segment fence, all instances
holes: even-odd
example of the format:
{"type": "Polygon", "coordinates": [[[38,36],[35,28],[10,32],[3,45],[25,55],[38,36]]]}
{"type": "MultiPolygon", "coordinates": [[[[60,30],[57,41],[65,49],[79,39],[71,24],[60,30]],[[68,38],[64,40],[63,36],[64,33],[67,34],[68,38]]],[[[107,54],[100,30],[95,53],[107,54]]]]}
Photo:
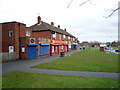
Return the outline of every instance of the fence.
{"type": "Polygon", "coordinates": [[[16,58],[16,56],[14,52],[10,53],[6,52],[4,53],[0,53],[0,60],[3,61],[15,60],[16,58]]]}

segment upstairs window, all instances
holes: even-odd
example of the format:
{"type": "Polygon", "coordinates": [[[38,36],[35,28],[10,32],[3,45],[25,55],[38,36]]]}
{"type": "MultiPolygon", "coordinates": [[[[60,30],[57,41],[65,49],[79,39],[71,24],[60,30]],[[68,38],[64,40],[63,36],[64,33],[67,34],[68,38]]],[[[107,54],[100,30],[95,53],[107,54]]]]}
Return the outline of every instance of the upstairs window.
{"type": "Polygon", "coordinates": [[[26,36],[30,36],[30,31],[26,31],[26,36]]]}
{"type": "Polygon", "coordinates": [[[68,36],[68,39],[70,39],[70,36],[68,36]]]}
{"type": "Polygon", "coordinates": [[[63,34],[63,38],[66,38],[65,34],[64,36],[63,34]]]}
{"type": "Polygon", "coordinates": [[[55,40],[56,38],[56,33],[53,33],[52,35],[55,40]]]}
{"type": "Polygon", "coordinates": [[[9,37],[12,37],[13,35],[13,31],[9,30],[9,37]]]}
{"type": "Polygon", "coordinates": [[[73,38],[73,41],[75,41],[75,38],[73,38]]]}

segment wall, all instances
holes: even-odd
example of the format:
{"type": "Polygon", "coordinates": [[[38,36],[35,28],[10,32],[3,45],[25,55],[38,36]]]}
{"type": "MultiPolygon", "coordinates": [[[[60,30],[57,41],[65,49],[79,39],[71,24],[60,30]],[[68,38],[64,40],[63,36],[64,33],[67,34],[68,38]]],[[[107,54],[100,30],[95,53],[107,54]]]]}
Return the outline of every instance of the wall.
{"type": "Polygon", "coordinates": [[[5,52],[4,53],[0,53],[0,54],[2,57],[2,61],[5,61],[16,60],[16,56],[15,53],[11,53],[5,52]]]}
{"type": "Polygon", "coordinates": [[[18,22],[6,22],[8,23],[3,23],[2,26],[2,49],[3,47],[2,52],[9,52],[9,45],[15,46],[14,47],[14,51],[16,55],[16,59],[19,59],[19,55],[20,53],[19,49],[20,45],[20,37],[25,37],[26,35],[26,25],[18,22]],[[13,31],[13,36],[11,37],[9,37],[9,30],[13,31]]]}
{"type": "Polygon", "coordinates": [[[38,37],[51,39],[51,34],[52,36],[51,31],[41,31],[39,32],[32,32],[33,36],[34,37],[38,37]]]}
{"type": "Polygon", "coordinates": [[[27,46],[28,42],[28,38],[24,37],[20,38],[20,59],[27,59],[28,57],[28,47],[27,46]],[[22,49],[24,46],[25,50],[23,53],[22,49]]]}

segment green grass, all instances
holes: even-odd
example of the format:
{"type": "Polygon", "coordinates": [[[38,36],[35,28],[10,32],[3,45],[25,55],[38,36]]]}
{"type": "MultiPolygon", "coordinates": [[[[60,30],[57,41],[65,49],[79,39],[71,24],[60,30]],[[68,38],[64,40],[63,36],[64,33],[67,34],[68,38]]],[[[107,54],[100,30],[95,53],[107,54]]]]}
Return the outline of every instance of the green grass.
{"type": "Polygon", "coordinates": [[[20,72],[16,71],[17,72],[14,72],[3,75],[3,79],[2,86],[4,88],[118,88],[118,79],[105,78],[91,77],[87,77],[71,76],[66,76],[54,75],[44,74],[40,74],[24,72],[20,72]]]}
{"type": "Polygon", "coordinates": [[[79,71],[87,71],[102,72],[118,72],[118,55],[113,53],[100,52],[99,49],[100,48],[86,48],[88,49],[78,52],[75,53],[70,56],[66,56],[58,59],[51,62],[44,63],[33,66],[31,67],[33,68],[48,69],[63,70],[79,71]]]}

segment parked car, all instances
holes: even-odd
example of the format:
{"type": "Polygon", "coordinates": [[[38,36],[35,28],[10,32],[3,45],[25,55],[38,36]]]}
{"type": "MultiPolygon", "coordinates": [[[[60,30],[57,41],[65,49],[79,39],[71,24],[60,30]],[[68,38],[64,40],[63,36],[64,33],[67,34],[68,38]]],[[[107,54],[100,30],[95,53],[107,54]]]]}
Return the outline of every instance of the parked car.
{"type": "Polygon", "coordinates": [[[111,50],[108,48],[104,48],[104,50],[111,50]]]}
{"type": "Polygon", "coordinates": [[[115,52],[120,52],[120,49],[116,49],[115,52]]]}

